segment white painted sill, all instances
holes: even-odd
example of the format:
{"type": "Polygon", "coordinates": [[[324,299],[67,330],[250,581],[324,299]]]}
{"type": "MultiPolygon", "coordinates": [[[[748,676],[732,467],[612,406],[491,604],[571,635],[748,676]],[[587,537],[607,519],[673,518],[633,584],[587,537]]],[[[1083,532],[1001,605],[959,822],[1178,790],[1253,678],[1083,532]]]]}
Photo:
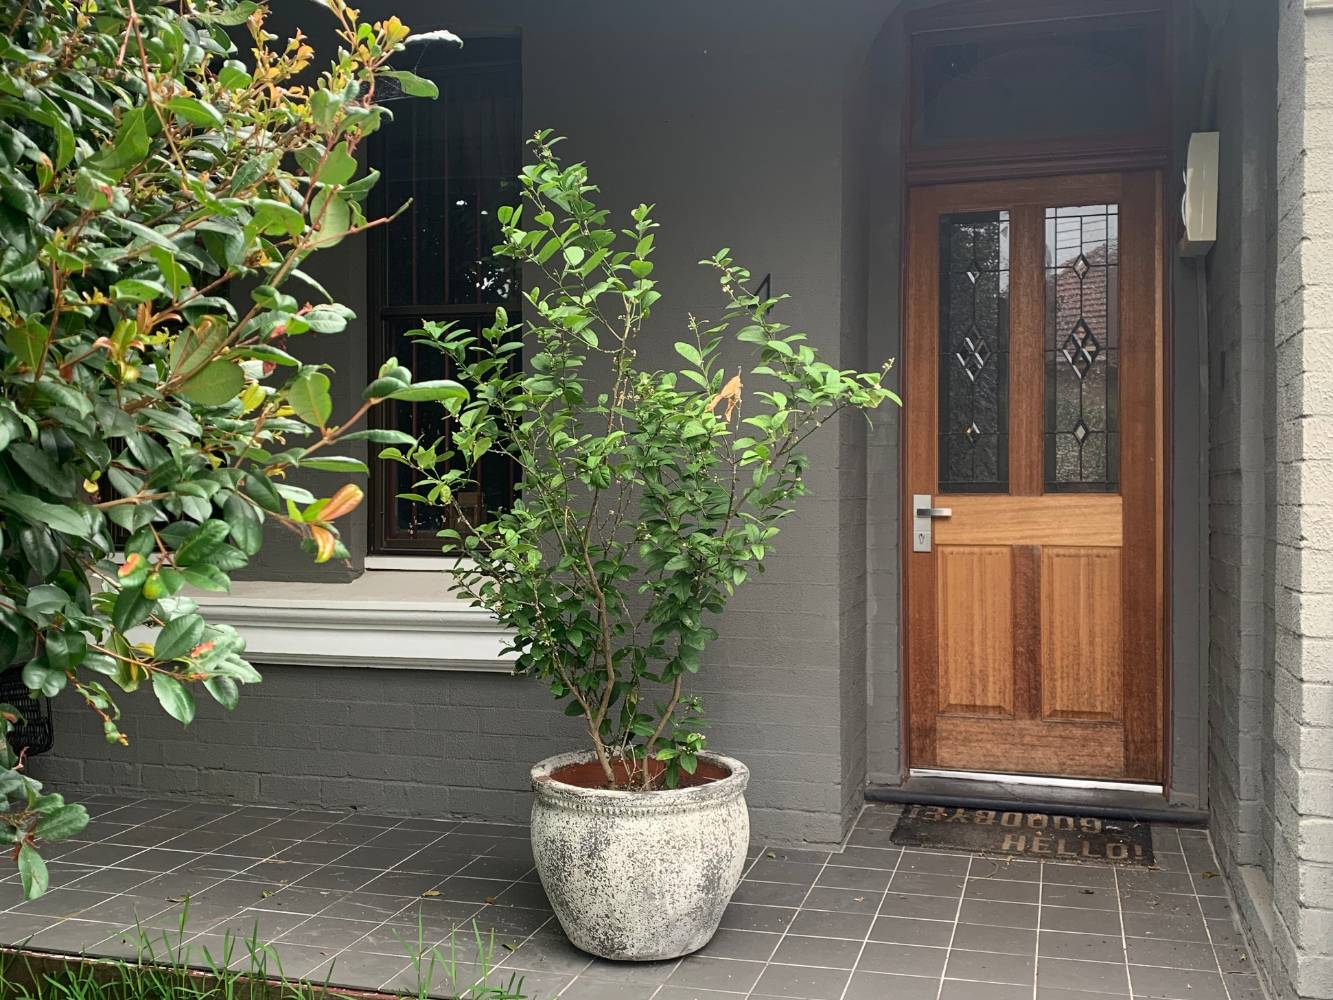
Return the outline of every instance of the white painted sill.
{"type": "Polygon", "coordinates": [[[229,594],[192,593],[207,621],[234,626],[247,641],[246,657],[254,663],[510,673],[514,654],[502,654],[509,635],[490,613],[470,606],[449,590],[447,573],[429,574],[401,570],[371,569],[349,583],[234,581],[229,594]]]}

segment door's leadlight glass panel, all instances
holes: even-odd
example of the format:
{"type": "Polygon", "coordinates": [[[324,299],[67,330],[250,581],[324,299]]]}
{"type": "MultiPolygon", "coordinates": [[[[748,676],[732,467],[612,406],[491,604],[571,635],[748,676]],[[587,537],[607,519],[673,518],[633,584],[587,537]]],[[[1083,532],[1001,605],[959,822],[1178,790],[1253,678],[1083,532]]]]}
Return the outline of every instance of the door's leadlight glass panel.
{"type": "Polygon", "coordinates": [[[939,488],[941,492],[1005,492],[1008,485],[1009,229],[1008,211],[944,215],[940,222],[940,341],[939,488]]]}
{"type": "Polygon", "coordinates": [[[1050,208],[1045,210],[1046,308],[1045,480],[1048,491],[1116,491],[1119,479],[1119,391],[1118,208],[1117,204],[1050,208]]]}

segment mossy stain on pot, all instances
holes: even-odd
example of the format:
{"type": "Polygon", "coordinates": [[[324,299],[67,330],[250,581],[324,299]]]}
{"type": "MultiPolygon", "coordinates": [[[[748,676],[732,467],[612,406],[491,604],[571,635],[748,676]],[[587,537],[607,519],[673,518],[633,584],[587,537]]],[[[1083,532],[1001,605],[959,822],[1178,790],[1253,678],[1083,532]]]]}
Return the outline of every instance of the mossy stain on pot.
{"type": "Polygon", "coordinates": [[[712,753],[701,755],[694,782],[686,787],[649,792],[581,786],[603,784],[605,779],[589,753],[552,757],[533,768],[532,844],[537,868],[552,907],[571,942],[583,950],[611,960],[646,961],[673,959],[703,947],[713,935],[742,876],[749,839],[749,818],[743,794],[750,774],[741,762],[712,753]],[[568,774],[576,783],[558,780],[568,774]]]}

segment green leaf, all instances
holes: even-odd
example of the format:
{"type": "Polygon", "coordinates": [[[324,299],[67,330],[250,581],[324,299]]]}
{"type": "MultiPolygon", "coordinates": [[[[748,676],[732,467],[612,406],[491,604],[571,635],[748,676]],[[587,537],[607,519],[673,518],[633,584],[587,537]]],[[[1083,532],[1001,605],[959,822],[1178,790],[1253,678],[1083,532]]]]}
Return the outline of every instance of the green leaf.
{"type": "Polygon", "coordinates": [[[150,147],[144,107],[137,107],[126,112],[112,144],[104,147],[90,159],[89,166],[118,178],[133,167],[139,164],[147,157],[150,147]]]}
{"type": "Polygon", "coordinates": [[[363,462],[354,458],[341,456],[322,456],[299,460],[299,468],[330,472],[367,474],[369,470],[363,462]]]}
{"type": "Polygon", "coordinates": [[[303,230],[305,224],[302,213],[289,204],[270,199],[256,198],[249,203],[252,210],[252,225],[258,232],[269,235],[282,235],[295,236],[303,230]]]}
{"type": "Polygon", "coordinates": [[[46,892],[49,884],[49,877],[46,865],[34,846],[24,843],[19,851],[18,865],[25,897],[30,900],[38,898],[46,892]]]}
{"type": "Polygon", "coordinates": [[[435,380],[415,383],[392,392],[387,398],[409,402],[432,401],[444,401],[452,399],[466,400],[469,394],[466,388],[459,383],[449,380],[435,380]]]}
{"type": "Polygon", "coordinates": [[[237,494],[233,494],[224,504],[224,517],[230,528],[230,537],[246,555],[253,556],[257,554],[262,544],[263,526],[259,515],[255,510],[252,504],[237,494]]]}
{"type": "Polygon", "coordinates": [[[403,70],[382,71],[381,75],[398,81],[404,93],[410,96],[437,99],[439,94],[438,86],[433,82],[409,71],[403,70]]]}
{"type": "Polygon", "coordinates": [[[233,91],[243,89],[249,86],[252,79],[244,64],[237,60],[226,60],[218,73],[217,82],[225,90],[233,91]]]}
{"type": "Polygon", "coordinates": [[[90,539],[92,531],[89,521],[80,510],[48,503],[26,494],[9,493],[0,495],[0,506],[10,510],[29,521],[43,524],[64,534],[90,539]]]}
{"type": "Polygon", "coordinates": [[[224,27],[232,27],[244,24],[257,8],[258,4],[252,0],[240,0],[235,6],[211,12],[195,11],[193,17],[205,24],[212,24],[224,27]]]}
{"type": "Polygon", "coordinates": [[[354,176],[357,168],[357,161],[348,151],[348,146],[346,142],[342,142],[328,152],[317,179],[321,183],[332,185],[343,185],[354,176]]]}
{"type": "Polygon", "coordinates": [[[118,301],[145,302],[150,302],[160,297],[170,297],[167,288],[159,282],[140,279],[123,279],[114,283],[111,287],[112,297],[118,301]]]}
{"type": "Polygon", "coordinates": [[[310,213],[312,224],[318,227],[320,247],[328,247],[336,245],[351,226],[351,209],[347,202],[334,189],[324,188],[317,192],[311,202],[310,213]]]}
{"type": "Polygon", "coordinates": [[[65,804],[42,816],[34,830],[36,837],[47,842],[56,842],[64,840],[82,831],[88,825],[89,817],[86,808],[80,804],[65,804]]]}
{"type": "Polygon", "coordinates": [[[417,444],[417,439],[409,433],[398,430],[383,428],[372,428],[364,430],[345,434],[339,436],[339,441],[345,442],[365,440],[381,444],[391,444],[409,446],[417,444]]]}
{"type": "Polygon", "coordinates": [[[296,377],[288,390],[288,401],[299,418],[321,428],[325,426],[332,410],[332,402],[329,391],[330,381],[327,375],[318,371],[305,371],[296,377]]]}
{"type": "Polygon", "coordinates": [[[154,645],[154,656],[160,660],[174,660],[184,657],[201,642],[206,624],[199,614],[187,614],[168,622],[161,630],[154,645]]]}
{"type": "Polygon", "coordinates": [[[207,564],[190,567],[182,567],[179,571],[189,584],[200,589],[212,592],[225,593],[230,590],[230,580],[227,575],[216,567],[207,564]]]}
{"type": "Polygon", "coordinates": [[[197,374],[185,382],[177,389],[177,393],[195,403],[206,406],[221,406],[233,400],[241,391],[245,385],[244,373],[237,363],[229,359],[217,358],[210,362],[197,374]]]}
{"type": "Polygon", "coordinates": [[[47,338],[47,329],[34,320],[20,325],[7,326],[4,335],[5,344],[21,363],[29,369],[35,370],[40,363],[47,338]]]}
{"type": "Polygon", "coordinates": [[[192,97],[182,96],[169,99],[165,105],[171,112],[193,125],[205,128],[223,129],[225,123],[221,113],[211,105],[192,97]]]}
{"type": "Polygon", "coordinates": [[[686,342],[676,342],[674,345],[676,352],[687,361],[696,366],[702,366],[702,357],[697,347],[686,342]]]}
{"type": "Polygon", "coordinates": [[[215,676],[207,678],[204,682],[205,688],[214,699],[226,709],[233,710],[239,702],[239,688],[235,680],[226,676],[215,676]]]}
{"type": "Polygon", "coordinates": [[[152,685],[154,693],[167,714],[186,726],[193,720],[195,713],[195,701],[190,691],[176,678],[160,673],[153,673],[152,678],[152,685]]]}

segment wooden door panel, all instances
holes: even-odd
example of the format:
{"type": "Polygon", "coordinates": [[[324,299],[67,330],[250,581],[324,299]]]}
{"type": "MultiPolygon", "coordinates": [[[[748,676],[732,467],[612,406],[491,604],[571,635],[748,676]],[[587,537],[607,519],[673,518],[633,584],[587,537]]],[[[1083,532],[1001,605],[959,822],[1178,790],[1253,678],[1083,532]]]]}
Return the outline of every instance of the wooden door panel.
{"type": "Polygon", "coordinates": [[[1006,630],[995,628],[993,622],[1013,620],[1011,550],[1004,546],[940,546],[937,558],[939,653],[939,709],[942,714],[1013,717],[1014,707],[1013,647],[1006,630]]]}
{"type": "Polygon", "coordinates": [[[1123,719],[1123,696],[1121,644],[1122,621],[1120,596],[1122,585],[1120,549],[1113,548],[1080,548],[1044,546],[1041,554],[1042,718],[1120,723],[1123,719]]]}
{"type": "Polygon", "coordinates": [[[996,495],[992,496],[936,494],[936,504],[953,510],[952,516],[935,522],[935,542],[940,545],[981,544],[1024,545],[1028,544],[1102,546],[1119,547],[1122,543],[1122,502],[1120,496],[1092,494],[1052,494],[1034,497],[996,495]]]}
{"type": "Polygon", "coordinates": [[[1125,753],[1121,727],[1115,724],[1053,723],[1031,720],[970,719],[942,716],[937,722],[939,756],[928,766],[971,771],[1036,774],[1111,779],[1122,778],[1125,771],[1125,753]]]}
{"type": "Polygon", "coordinates": [[[909,759],[911,766],[1153,781],[1163,779],[1164,631],[1164,325],[1162,200],[1160,175],[1142,172],[914,188],[909,199],[906,286],[904,493],[929,495],[953,515],[934,521],[932,551],[912,551],[911,510],[905,510],[904,559],[909,759]]]}

